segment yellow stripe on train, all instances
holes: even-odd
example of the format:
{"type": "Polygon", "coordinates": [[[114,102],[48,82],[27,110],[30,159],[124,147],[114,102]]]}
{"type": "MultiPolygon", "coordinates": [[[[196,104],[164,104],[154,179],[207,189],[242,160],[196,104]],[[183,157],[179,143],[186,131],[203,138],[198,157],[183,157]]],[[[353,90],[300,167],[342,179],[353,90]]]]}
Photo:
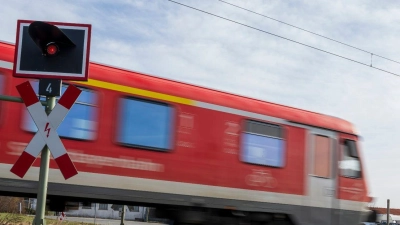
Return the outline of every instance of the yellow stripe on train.
{"type": "Polygon", "coordinates": [[[156,99],[183,104],[190,105],[195,105],[195,101],[190,99],[160,93],[141,89],[131,87],[107,82],[100,81],[98,80],[90,79],[86,82],[75,81],[73,82],[91,86],[120,92],[137,95],[151,98],[156,99]]]}

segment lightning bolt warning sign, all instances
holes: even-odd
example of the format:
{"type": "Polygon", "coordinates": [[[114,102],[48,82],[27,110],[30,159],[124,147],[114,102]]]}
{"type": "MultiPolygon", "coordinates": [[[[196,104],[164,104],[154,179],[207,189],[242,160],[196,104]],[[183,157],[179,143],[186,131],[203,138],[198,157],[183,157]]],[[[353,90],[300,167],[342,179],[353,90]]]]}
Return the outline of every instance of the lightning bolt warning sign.
{"type": "Polygon", "coordinates": [[[49,137],[50,129],[48,126],[49,126],[49,123],[48,122],[46,123],[45,132],[47,131],[47,137],[49,137]]]}

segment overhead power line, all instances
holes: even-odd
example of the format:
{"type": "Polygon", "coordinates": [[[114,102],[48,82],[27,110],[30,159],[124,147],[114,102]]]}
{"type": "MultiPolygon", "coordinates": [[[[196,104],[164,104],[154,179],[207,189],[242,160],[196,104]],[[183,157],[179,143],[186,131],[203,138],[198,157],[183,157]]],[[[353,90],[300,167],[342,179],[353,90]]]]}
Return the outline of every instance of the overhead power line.
{"type": "Polygon", "coordinates": [[[288,23],[282,21],[263,14],[258,13],[256,12],[237,5],[221,0],[216,0],[232,6],[258,15],[275,21],[292,27],[306,32],[326,39],[332,41],[346,46],[352,48],[381,58],[400,64],[400,62],[393,60],[383,56],[378,55],[369,51],[356,47],[334,39],[328,37],[305,29],[288,23]]]}
{"type": "MultiPolygon", "coordinates": [[[[372,62],[371,65],[340,55],[313,46],[284,37],[267,31],[251,26],[234,20],[214,14],[194,7],[172,0],[166,0],[173,3],[192,9],[224,20],[243,26],[261,32],[280,38],[291,42],[311,48],[328,54],[354,62],[371,68],[397,76],[400,76],[400,74],[398,74],[376,67],[372,66],[372,62]]],[[[400,63],[392,60],[388,59],[389,60],[400,64],[400,63]]],[[[372,52],[370,56],[374,55],[372,52]]]]}

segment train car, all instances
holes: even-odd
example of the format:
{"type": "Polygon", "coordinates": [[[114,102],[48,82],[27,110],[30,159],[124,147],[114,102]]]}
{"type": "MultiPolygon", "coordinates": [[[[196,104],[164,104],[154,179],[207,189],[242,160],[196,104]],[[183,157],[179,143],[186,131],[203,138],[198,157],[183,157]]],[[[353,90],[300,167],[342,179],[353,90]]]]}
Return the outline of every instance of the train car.
{"type": "MultiPolygon", "coordinates": [[[[79,173],[66,181],[54,161],[50,162],[48,197],[59,202],[75,200],[119,202],[155,207],[155,216],[173,221],[177,224],[221,224],[318,225],[325,224],[339,225],[359,224],[368,211],[367,204],[371,199],[368,195],[367,182],[364,172],[359,137],[351,123],[335,117],[259,100],[95,63],[90,63],[89,70],[90,79],[86,82],[68,81],[63,82],[63,91],[70,83],[84,90],[57,131],[79,173]]],[[[24,105],[16,102],[0,101],[0,193],[14,195],[34,195],[37,191],[40,156],[22,180],[9,171],[37,130],[24,105]]],[[[0,42],[0,95],[19,96],[15,86],[27,80],[12,77],[14,45],[0,42]]],[[[37,92],[38,81],[32,78],[31,83],[37,92]]]]}

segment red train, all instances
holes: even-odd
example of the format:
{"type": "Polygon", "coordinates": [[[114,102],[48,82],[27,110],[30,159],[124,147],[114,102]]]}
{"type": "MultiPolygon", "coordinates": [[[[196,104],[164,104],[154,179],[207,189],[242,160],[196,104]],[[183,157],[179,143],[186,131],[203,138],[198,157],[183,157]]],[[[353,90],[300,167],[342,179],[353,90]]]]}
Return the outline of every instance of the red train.
{"type": "MultiPolygon", "coordinates": [[[[89,82],[71,82],[84,91],[58,130],[79,174],[65,182],[53,159],[50,164],[48,195],[50,199],[65,200],[83,200],[125,202],[156,207],[155,215],[179,223],[228,224],[306,224],[310,225],[333,224],[358,224],[368,212],[366,205],[370,200],[363,168],[363,162],[357,135],[351,123],[338,118],[165,79],[94,63],[89,64],[89,82]]],[[[10,169],[33,136],[36,129],[23,104],[0,100],[0,192],[14,194],[34,194],[37,190],[39,158],[23,179],[11,174],[10,169]]],[[[14,45],[0,42],[0,95],[19,96],[15,87],[26,80],[12,77],[14,45]]],[[[32,80],[32,85],[37,88],[37,81],[32,80]]]]}

